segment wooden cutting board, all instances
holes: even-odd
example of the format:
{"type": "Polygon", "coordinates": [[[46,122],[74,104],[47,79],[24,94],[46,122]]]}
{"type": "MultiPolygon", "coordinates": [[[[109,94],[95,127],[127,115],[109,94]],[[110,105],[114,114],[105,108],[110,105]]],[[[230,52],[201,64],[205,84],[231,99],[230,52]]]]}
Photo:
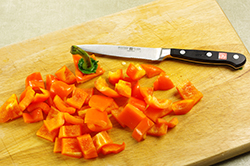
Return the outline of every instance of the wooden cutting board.
{"type": "MultiPolygon", "coordinates": [[[[122,129],[118,124],[114,122],[114,127],[108,132],[115,143],[126,142],[126,150],[116,155],[103,156],[93,160],[76,159],[53,153],[53,143],[37,137],[35,133],[43,123],[25,124],[22,118],[0,125],[0,165],[78,165],[82,164],[95,165],[202,165],[215,163],[248,151],[250,147],[250,94],[249,90],[250,84],[250,67],[248,61],[242,70],[234,70],[230,68],[196,64],[174,60],[167,60],[159,63],[132,59],[121,59],[103,56],[97,56],[99,62],[107,72],[103,75],[106,79],[109,71],[114,71],[119,68],[126,69],[129,63],[150,63],[163,68],[176,85],[188,79],[204,94],[203,99],[187,114],[183,116],[176,116],[179,120],[179,124],[166,135],[159,138],[149,136],[143,141],[138,143],[131,136],[131,131],[122,129]]],[[[110,44],[151,47],[167,47],[229,51],[243,53],[249,60],[249,54],[239,37],[215,0],[160,0],[112,15],[101,18],[19,43],[0,48],[0,82],[1,106],[14,92],[19,96],[25,87],[25,79],[30,73],[40,71],[44,79],[47,74],[54,74],[61,66],[66,65],[74,72],[74,67],[72,57],[69,51],[72,45],[87,44],[110,44]]],[[[168,98],[174,101],[180,100],[175,88],[168,91],[154,93],[160,98],[168,98]]],[[[149,79],[143,78],[140,83],[145,86],[151,86],[155,78],[149,79]]],[[[84,84],[78,86],[82,87],[93,87],[94,79],[84,84]]]]}

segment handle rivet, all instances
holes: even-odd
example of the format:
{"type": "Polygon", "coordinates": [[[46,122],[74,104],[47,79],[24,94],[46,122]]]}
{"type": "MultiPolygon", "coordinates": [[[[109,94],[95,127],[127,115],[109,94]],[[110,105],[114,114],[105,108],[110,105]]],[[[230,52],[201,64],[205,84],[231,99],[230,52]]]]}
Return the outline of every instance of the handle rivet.
{"type": "Polygon", "coordinates": [[[212,57],[212,53],[210,52],[208,52],[206,53],[207,57],[212,57]]]}
{"type": "Polygon", "coordinates": [[[180,54],[183,55],[187,52],[184,50],[180,50],[180,54]]]}
{"type": "Polygon", "coordinates": [[[234,55],[233,56],[234,59],[239,59],[239,55],[236,54],[234,55]]]}

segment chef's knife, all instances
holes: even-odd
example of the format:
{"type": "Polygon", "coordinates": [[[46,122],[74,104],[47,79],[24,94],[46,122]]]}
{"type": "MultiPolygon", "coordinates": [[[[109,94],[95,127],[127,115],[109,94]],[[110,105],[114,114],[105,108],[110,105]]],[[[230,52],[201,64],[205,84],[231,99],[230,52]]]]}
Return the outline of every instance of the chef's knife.
{"type": "Polygon", "coordinates": [[[221,65],[227,65],[232,67],[235,69],[240,69],[246,62],[246,58],[243,54],[230,52],[219,51],[197,50],[186,49],[164,48],[154,48],[142,47],[124,46],[108,45],[88,44],[83,45],[76,45],[87,52],[95,53],[104,55],[120,57],[127,58],[133,58],[150,60],[157,61],[161,61],[167,58],[171,58],[200,63],[206,64],[221,65]]]}

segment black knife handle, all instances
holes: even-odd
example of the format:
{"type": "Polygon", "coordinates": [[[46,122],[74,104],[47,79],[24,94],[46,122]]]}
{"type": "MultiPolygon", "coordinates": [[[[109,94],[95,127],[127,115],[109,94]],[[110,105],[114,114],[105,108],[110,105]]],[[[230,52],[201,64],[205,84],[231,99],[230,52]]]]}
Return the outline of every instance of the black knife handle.
{"type": "Polygon", "coordinates": [[[216,51],[195,50],[186,49],[171,49],[170,56],[171,54],[171,57],[178,59],[189,61],[206,64],[223,65],[228,65],[234,68],[235,69],[240,69],[246,62],[246,58],[243,54],[230,52],[216,51]]]}

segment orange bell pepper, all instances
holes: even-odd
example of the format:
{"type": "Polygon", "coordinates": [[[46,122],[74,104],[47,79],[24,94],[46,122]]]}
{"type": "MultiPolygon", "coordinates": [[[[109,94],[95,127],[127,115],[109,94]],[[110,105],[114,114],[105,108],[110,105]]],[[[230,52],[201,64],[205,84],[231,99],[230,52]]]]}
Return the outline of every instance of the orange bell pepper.
{"type": "Polygon", "coordinates": [[[101,154],[107,155],[112,153],[116,154],[119,153],[125,149],[125,142],[121,143],[123,144],[117,144],[113,143],[107,144],[103,146],[101,152],[103,153],[101,154]]]}
{"type": "Polygon", "coordinates": [[[175,87],[173,83],[169,77],[166,73],[162,72],[157,78],[153,84],[154,86],[154,90],[167,90],[171,89],[175,87]]]}
{"type": "MultiPolygon", "coordinates": [[[[46,81],[45,86],[46,84],[46,91],[47,89],[50,93],[50,88],[53,82],[58,81],[60,81],[53,75],[49,74],[47,75],[46,76],[46,81]]],[[[47,100],[49,105],[52,106],[53,104],[53,99],[55,94],[50,94],[49,98],[47,100]]]]}
{"type": "Polygon", "coordinates": [[[168,123],[168,127],[170,128],[174,128],[179,122],[177,118],[175,117],[171,119],[168,123]]]}
{"type": "Polygon", "coordinates": [[[55,75],[49,74],[47,75],[46,76],[46,85],[45,83],[46,87],[46,90],[50,91],[50,88],[53,82],[58,81],[60,80],[54,76],[55,75]]]}
{"type": "Polygon", "coordinates": [[[68,84],[72,84],[76,82],[76,78],[74,74],[69,69],[65,64],[63,67],[62,67],[57,71],[56,71],[55,75],[56,75],[58,79],[68,84]]]}
{"type": "Polygon", "coordinates": [[[121,113],[124,108],[123,107],[119,107],[119,108],[111,110],[111,113],[112,115],[119,124],[124,128],[127,126],[119,120],[118,117],[120,113],[121,113]]]}
{"type": "Polygon", "coordinates": [[[165,71],[162,70],[162,69],[156,66],[148,64],[141,64],[141,66],[146,72],[146,76],[149,78],[156,76],[165,71]]]}
{"type": "Polygon", "coordinates": [[[98,157],[97,151],[95,146],[93,142],[93,140],[90,135],[91,134],[84,134],[84,135],[77,137],[78,142],[82,152],[84,158],[86,159],[90,159],[98,157]]]}
{"type": "Polygon", "coordinates": [[[64,125],[60,127],[59,132],[58,138],[64,138],[77,137],[81,135],[82,134],[81,131],[81,126],[79,125],[64,125]]]}
{"type": "Polygon", "coordinates": [[[194,100],[192,99],[187,99],[183,100],[177,101],[172,104],[172,108],[175,114],[178,115],[183,115],[187,113],[193,108],[194,104],[194,100]]]}
{"type": "Polygon", "coordinates": [[[51,108],[50,107],[47,103],[43,102],[35,102],[37,103],[32,103],[28,106],[26,110],[29,112],[31,112],[36,109],[39,108],[46,114],[48,114],[51,108]]]}
{"type": "Polygon", "coordinates": [[[104,110],[109,114],[111,114],[111,111],[115,109],[118,109],[119,107],[115,101],[114,101],[110,104],[112,105],[110,105],[104,110]]]}
{"type": "Polygon", "coordinates": [[[131,83],[123,80],[119,80],[119,82],[115,84],[115,91],[117,91],[120,95],[128,98],[131,97],[131,93],[132,91],[131,87],[131,83]]]}
{"type": "Polygon", "coordinates": [[[57,137],[59,130],[59,129],[54,130],[50,132],[45,125],[46,124],[43,124],[36,133],[36,135],[40,137],[50,141],[53,142],[54,142],[56,137],[57,137]]]}
{"type": "Polygon", "coordinates": [[[94,95],[90,98],[89,103],[89,105],[91,108],[95,108],[103,112],[104,111],[114,102],[113,98],[108,97],[106,96],[98,95],[94,95]]]}
{"type": "Polygon", "coordinates": [[[37,72],[33,73],[28,76],[27,77],[25,81],[26,88],[28,86],[32,87],[33,90],[39,90],[39,88],[45,89],[45,85],[40,72],[37,72]]]}
{"type": "Polygon", "coordinates": [[[40,108],[38,108],[29,113],[23,113],[23,118],[25,123],[33,123],[41,121],[44,119],[42,109],[40,108]]]}
{"type": "Polygon", "coordinates": [[[142,120],[146,117],[146,115],[136,107],[131,104],[127,104],[118,116],[118,120],[127,126],[132,130],[134,130],[134,129],[141,121],[142,120]]]}
{"type": "Polygon", "coordinates": [[[85,100],[84,104],[87,105],[88,105],[90,98],[93,96],[94,92],[94,88],[85,88],[83,89],[88,95],[85,100]]]}
{"type": "Polygon", "coordinates": [[[172,110],[171,106],[165,109],[157,109],[150,106],[144,111],[144,114],[153,121],[156,122],[157,119],[165,116],[171,113],[172,111],[172,110]]]}
{"type": "Polygon", "coordinates": [[[50,110],[46,118],[46,120],[48,120],[54,118],[60,113],[61,113],[59,110],[52,106],[51,106],[50,110]]]}
{"type": "Polygon", "coordinates": [[[84,104],[87,97],[88,97],[88,93],[86,93],[86,91],[80,88],[75,88],[73,91],[72,96],[71,98],[67,98],[66,101],[67,104],[77,109],[80,109],[83,105],[84,104]]]}
{"type": "Polygon", "coordinates": [[[64,99],[75,89],[75,85],[74,84],[70,85],[69,85],[64,82],[60,81],[56,81],[52,83],[50,88],[50,92],[52,99],[57,95],[61,98],[64,99]]]}
{"type": "Polygon", "coordinates": [[[116,97],[120,97],[120,95],[113,89],[111,89],[107,83],[104,78],[100,77],[95,81],[94,85],[95,83],[95,88],[103,94],[109,97],[116,98],[116,97]]]}
{"type": "Polygon", "coordinates": [[[19,106],[22,111],[24,111],[29,105],[33,100],[35,95],[35,91],[33,90],[31,86],[27,86],[23,93],[20,95],[24,97],[19,97],[23,99],[20,100],[19,106]]]}
{"type": "Polygon", "coordinates": [[[45,121],[44,119],[44,123],[49,132],[51,132],[55,130],[60,128],[60,127],[64,125],[65,121],[64,118],[64,114],[61,112],[57,112],[55,116],[54,114],[53,118],[50,114],[50,117],[49,114],[46,119],[45,121]],[[50,118],[48,118],[49,115],[50,118]]]}
{"type": "Polygon", "coordinates": [[[118,80],[123,80],[124,78],[123,70],[121,69],[116,70],[118,71],[113,72],[109,71],[109,73],[108,77],[109,83],[113,84],[114,85],[120,81],[118,80]]]}
{"type": "Polygon", "coordinates": [[[133,65],[135,64],[131,63],[130,63],[126,71],[126,74],[133,80],[138,80],[142,78],[146,73],[146,72],[140,65],[140,64],[133,65]]]}
{"type": "Polygon", "coordinates": [[[103,146],[109,144],[113,143],[113,142],[109,135],[106,131],[102,131],[98,133],[93,137],[93,142],[97,150],[97,153],[100,153],[102,149],[103,146]]]}
{"type": "MultiPolygon", "coordinates": [[[[79,70],[78,65],[79,60],[82,58],[80,55],[76,54],[71,56],[73,56],[73,58],[75,67],[75,71],[76,79],[77,83],[83,83],[92,79],[103,74],[105,71],[99,64],[96,71],[96,73],[88,74],[84,74],[79,70]]],[[[94,53],[91,57],[96,60],[95,55],[94,57],[94,53]]]]}
{"type": "Polygon", "coordinates": [[[193,99],[194,101],[194,105],[199,101],[200,101],[203,96],[203,94],[188,80],[187,80],[180,85],[176,87],[179,93],[183,99],[193,99]]]}
{"type": "Polygon", "coordinates": [[[151,107],[157,109],[167,109],[171,107],[172,101],[167,99],[159,99],[154,96],[154,95],[150,95],[146,97],[145,98],[145,102],[151,107]]]}
{"type": "Polygon", "coordinates": [[[128,103],[133,105],[139,109],[143,112],[146,110],[147,105],[145,101],[144,100],[140,100],[140,99],[134,97],[130,97],[128,101],[128,103]]]}
{"type": "Polygon", "coordinates": [[[64,113],[64,118],[66,123],[78,125],[83,125],[84,121],[79,115],[79,117],[71,115],[68,113],[64,113]]]}
{"type": "Polygon", "coordinates": [[[80,158],[82,157],[82,153],[78,142],[77,138],[62,138],[62,149],[61,154],[72,157],[76,158],[80,158]]]}
{"type": "Polygon", "coordinates": [[[144,99],[149,96],[152,96],[153,95],[153,91],[154,91],[153,87],[141,87],[140,85],[140,92],[143,97],[143,99],[144,99]]]}
{"type": "Polygon", "coordinates": [[[4,123],[10,120],[12,120],[18,118],[22,116],[22,111],[19,106],[18,101],[16,94],[13,94],[0,108],[0,123],[4,123]]]}
{"type": "Polygon", "coordinates": [[[131,96],[139,99],[144,100],[144,98],[141,93],[140,90],[140,85],[138,80],[132,88],[131,96]]]}
{"type": "Polygon", "coordinates": [[[168,130],[168,126],[165,122],[167,121],[163,120],[165,121],[159,121],[157,120],[155,124],[155,125],[152,126],[147,132],[148,135],[155,136],[162,136],[166,134],[168,130]]]}
{"type": "Polygon", "coordinates": [[[100,131],[107,130],[112,128],[112,123],[110,121],[106,111],[102,111],[104,112],[98,110],[94,108],[89,108],[91,109],[88,109],[86,114],[85,117],[84,122],[87,123],[89,129],[93,131],[100,131]],[[110,125],[111,123],[111,127],[110,125]]]}
{"type": "Polygon", "coordinates": [[[53,102],[54,100],[54,103],[58,109],[62,112],[66,112],[70,114],[74,114],[76,110],[75,108],[69,106],[57,95],[55,96],[53,102]]]}
{"type": "Polygon", "coordinates": [[[55,141],[53,151],[55,153],[61,153],[62,147],[62,139],[60,139],[57,137],[56,136],[54,143],[55,141]]]}
{"type": "Polygon", "coordinates": [[[40,91],[36,91],[34,98],[32,102],[43,102],[47,100],[50,96],[50,92],[49,91],[45,89],[40,88],[39,87],[40,91]]]}
{"type": "Polygon", "coordinates": [[[147,132],[154,124],[154,122],[153,122],[148,118],[147,117],[142,120],[141,121],[135,128],[133,131],[132,136],[135,139],[139,142],[145,139],[146,137],[147,132]]]}

